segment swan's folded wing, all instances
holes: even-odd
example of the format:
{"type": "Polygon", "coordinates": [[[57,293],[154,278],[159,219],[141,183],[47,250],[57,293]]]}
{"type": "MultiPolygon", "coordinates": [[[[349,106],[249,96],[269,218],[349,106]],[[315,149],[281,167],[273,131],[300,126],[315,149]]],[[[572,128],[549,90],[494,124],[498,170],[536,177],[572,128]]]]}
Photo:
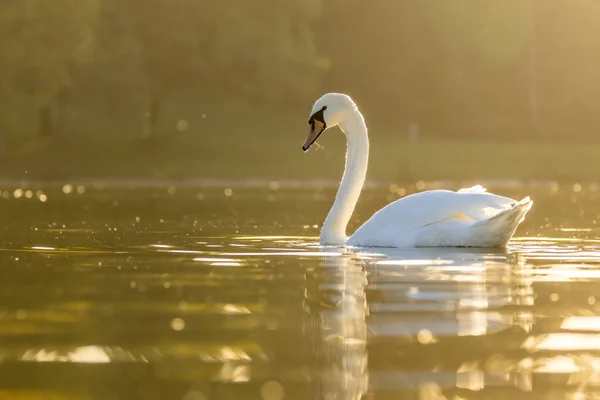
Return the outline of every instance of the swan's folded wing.
{"type": "Polygon", "coordinates": [[[377,212],[362,226],[357,230],[360,234],[373,235],[383,231],[393,231],[400,228],[405,229],[419,228],[429,225],[452,220],[472,223],[489,218],[511,207],[516,201],[512,199],[487,193],[478,189],[473,192],[457,192],[445,190],[433,190],[410,195],[391,203],[377,212]]]}
{"type": "Polygon", "coordinates": [[[457,213],[448,217],[429,223],[426,224],[420,227],[425,227],[452,220],[459,220],[465,222],[472,223],[476,222],[475,220],[466,215],[462,213],[457,213]]]}

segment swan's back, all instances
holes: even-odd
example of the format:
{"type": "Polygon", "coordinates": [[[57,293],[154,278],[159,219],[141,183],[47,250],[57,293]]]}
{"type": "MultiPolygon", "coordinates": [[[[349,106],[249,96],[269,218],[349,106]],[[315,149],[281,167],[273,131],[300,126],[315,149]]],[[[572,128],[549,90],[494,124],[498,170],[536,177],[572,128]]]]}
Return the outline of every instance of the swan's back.
{"type": "Polygon", "coordinates": [[[482,187],[474,187],[456,192],[447,190],[432,190],[410,195],[391,203],[377,212],[350,237],[347,244],[358,246],[366,245],[390,247],[405,247],[419,246],[418,240],[423,237],[423,233],[427,231],[427,245],[436,245],[436,240],[451,243],[455,238],[458,243],[445,245],[464,245],[466,230],[475,224],[480,223],[513,208],[518,202],[513,199],[488,193],[482,187]]]}

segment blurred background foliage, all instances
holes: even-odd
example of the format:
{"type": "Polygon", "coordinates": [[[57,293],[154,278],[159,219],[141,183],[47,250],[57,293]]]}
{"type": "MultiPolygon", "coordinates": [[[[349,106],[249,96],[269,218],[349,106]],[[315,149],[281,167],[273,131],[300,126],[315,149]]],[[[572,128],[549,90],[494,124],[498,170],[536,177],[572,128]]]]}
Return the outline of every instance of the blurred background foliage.
{"type": "MultiPolygon", "coordinates": [[[[373,170],[391,170],[389,157],[402,158],[409,124],[418,124],[422,144],[411,149],[424,154],[449,142],[460,149],[451,156],[437,158],[450,166],[481,151],[492,152],[496,149],[477,147],[470,142],[526,142],[545,146],[543,163],[565,151],[572,142],[589,143],[597,141],[600,118],[600,63],[595,44],[600,30],[600,1],[566,2],[562,0],[268,0],[219,2],[202,0],[4,0],[0,2],[0,165],[5,175],[41,178],[135,176],[170,177],[187,176],[300,175],[307,161],[295,156],[305,135],[307,114],[314,100],[325,91],[341,91],[353,96],[367,117],[374,143],[374,158],[389,160],[373,170]],[[556,154],[547,148],[559,143],[556,154]]],[[[512,151],[504,146],[498,169],[515,164],[512,151]]],[[[444,171],[432,169],[424,174],[435,178],[444,171]]],[[[580,159],[573,152],[563,162],[580,159]]],[[[527,172],[534,177],[544,173],[537,170],[527,172]]],[[[520,175],[522,168],[505,174],[520,175]]],[[[324,169],[307,170],[317,175],[324,169]]],[[[421,172],[432,166],[420,165],[421,172]]]]}

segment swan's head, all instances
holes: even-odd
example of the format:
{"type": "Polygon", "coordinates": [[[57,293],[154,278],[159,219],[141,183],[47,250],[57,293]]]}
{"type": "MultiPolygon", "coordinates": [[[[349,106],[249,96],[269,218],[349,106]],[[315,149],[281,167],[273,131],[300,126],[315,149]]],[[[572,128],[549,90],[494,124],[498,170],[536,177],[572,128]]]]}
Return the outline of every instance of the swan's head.
{"type": "Polygon", "coordinates": [[[343,122],[348,112],[352,110],[356,109],[356,105],[348,95],[337,93],[329,93],[324,95],[316,101],[312,108],[308,122],[310,126],[309,134],[301,149],[306,152],[322,133],[327,129],[335,126],[343,122]]]}

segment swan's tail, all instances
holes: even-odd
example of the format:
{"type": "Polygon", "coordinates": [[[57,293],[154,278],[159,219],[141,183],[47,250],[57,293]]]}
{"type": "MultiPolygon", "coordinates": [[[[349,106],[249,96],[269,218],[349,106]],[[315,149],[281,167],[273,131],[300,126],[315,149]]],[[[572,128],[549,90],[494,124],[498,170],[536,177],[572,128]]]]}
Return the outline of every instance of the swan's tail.
{"type": "Polygon", "coordinates": [[[501,212],[487,219],[479,221],[472,225],[472,234],[476,237],[482,238],[487,242],[485,247],[506,247],[509,241],[514,234],[519,224],[524,220],[525,216],[532,206],[533,202],[528,196],[520,201],[512,205],[512,207],[501,212]]]}

